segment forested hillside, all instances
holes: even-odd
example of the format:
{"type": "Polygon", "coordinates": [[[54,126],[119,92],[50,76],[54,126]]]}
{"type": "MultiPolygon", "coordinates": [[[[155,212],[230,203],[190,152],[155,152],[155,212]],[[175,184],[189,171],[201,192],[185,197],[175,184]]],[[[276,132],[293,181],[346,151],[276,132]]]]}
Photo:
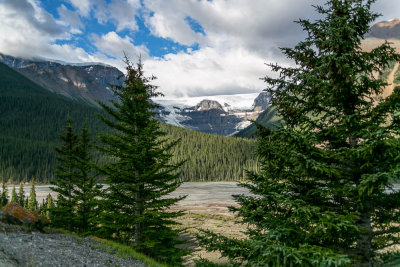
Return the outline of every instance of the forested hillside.
{"type": "MultiPolygon", "coordinates": [[[[105,127],[98,118],[96,114],[103,111],[96,108],[75,102],[47,91],[5,65],[0,63],[0,176],[13,181],[27,181],[34,177],[37,182],[47,182],[54,177],[55,155],[54,147],[59,143],[58,136],[64,126],[67,116],[71,117],[77,130],[87,119],[89,128],[94,137],[96,132],[103,131],[105,127]]],[[[253,148],[254,142],[238,138],[230,138],[201,133],[163,124],[163,129],[168,132],[171,138],[181,138],[181,142],[174,150],[174,161],[187,160],[183,167],[181,179],[190,180],[236,180],[244,178],[244,168],[255,169],[256,163],[253,148]]],[[[96,161],[102,161],[106,160],[97,152],[95,156],[96,161]]]]}

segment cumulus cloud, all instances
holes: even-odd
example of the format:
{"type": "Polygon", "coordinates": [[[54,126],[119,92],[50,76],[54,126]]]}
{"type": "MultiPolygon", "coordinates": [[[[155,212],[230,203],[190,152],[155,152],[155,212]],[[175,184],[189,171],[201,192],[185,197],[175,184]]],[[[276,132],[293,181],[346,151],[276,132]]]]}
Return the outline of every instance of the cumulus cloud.
{"type": "Polygon", "coordinates": [[[101,36],[93,34],[91,38],[94,44],[98,50],[102,52],[111,57],[116,57],[122,58],[124,52],[130,57],[134,59],[140,56],[144,59],[148,58],[148,49],[144,46],[135,46],[132,39],[127,36],[123,37],[119,36],[116,32],[110,32],[101,36]]]}
{"type": "Polygon", "coordinates": [[[80,15],[84,17],[88,17],[90,14],[91,8],[92,10],[92,5],[91,0],[69,0],[69,1],[78,11],[80,15]]]}
{"type": "Polygon", "coordinates": [[[313,0],[294,1],[290,0],[270,1],[252,1],[250,5],[248,0],[221,0],[207,1],[185,0],[172,0],[167,2],[162,0],[145,0],[144,5],[150,12],[145,21],[154,35],[165,38],[169,38],[183,45],[191,45],[197,42],[200,47],[198,51],[166,55],[159,59],[146,61],[145,66],[150,72],[158,76],[158,84],[167,97],[194,96],[224,94],[250,93],[259,92],[266,87],[260,78],[268,74],[273,75],[264,64],[278,61],[282,64],[290,64],[283,56],[278,47],[285,46],[292,46],[305,36],[293,21],[297,20],[302,17],[309,17],[313,0]],[[201,25],[204,34],[194,31],[190,26],[187,17],[192,18],[201,25]]]}
{"type": "Polygon", "coordinates": [[[80,34],[82,33],[81,29],[85,28],[80,18],[77,13],[73,11],[68,9],[65,5],[61,5],[57,10],[61,20],[61,23],[63,23],[67,26],[70,26],[71,28],[70,32],[74,34],[80,34]]]}
{"type": "MultiPolygon", "coordinates": [[[[317,14],[311,5],[321,4],[326,1],[314,0],[259,0],[255,1],[243,0],[127,0],[63,0],[73,6],[61,4],[57,7],[58,19],[43,9],[39,0],[0,0],[0,52],[17,56],[29,57],[38,56],[70,62],[101,62],[113,65],[123,69],[122,55],[124,50],[134,62],[139,54],[143,56],[147,73],[159,77],[156,82],[168,97],[193,96],[259,92],[266,86],[259,78],[271,74],[264,63],[276,62],[286,65],[292,64],[281,54],[279,47],[293,46],[305,37],[304,33],[294,21],[300,18],[316,19],[317,14]],[[157,58],[152,58],[147,47],[134,43],[141,34],[142,43],[146,43],[146,33],[139,32],[138,20],[143,22],[152,35],[172,41],[184,46],[198,45],[198,49],[185,49],[175,54],[171,53],[157,58]],[[90,42],[90,53],[83,48],[75,45],[79,39],[90,42]],[[105,26],[99,32],[88,32],[96,22],[105,26]],[[91,26],[84,27],[83,21],[91,21],[91,26]]],[[[379,0],[372,8],[384,15],[377,20],[386,20],[400,16],[400,6],[393,4],[393,0],[379,0]]]]}
{"type": "Polygon", "coordinates": [[[219,50],[208,47],[200,50],[189,53],[168,54],[161,59],[150,59],[144,62],[147,73],[156,75],[158,79],[154,82],[159,85],[161,91],[168,97],[189,97],[207,95],[231,94],[260,92],[263,87],[263,83],[258,79],[265,74],[264,60],[257,55],[243,49],[228,49],[219,50]]]}
{"type": "Polygon", "coordinates": [[[105,0],[97,0],[96,3],[96,7],[95,16],[99,22],[103,24],[110,21],[116,26],[117,33],[126,29],[129,30],[134,31],[138,30],[138,24],[137,26],[136,16],[139,16],[138,12],[141,7],[140,0],[128,0],[124,1],[118,0],[114,0],[107,4],[105,0]]]}

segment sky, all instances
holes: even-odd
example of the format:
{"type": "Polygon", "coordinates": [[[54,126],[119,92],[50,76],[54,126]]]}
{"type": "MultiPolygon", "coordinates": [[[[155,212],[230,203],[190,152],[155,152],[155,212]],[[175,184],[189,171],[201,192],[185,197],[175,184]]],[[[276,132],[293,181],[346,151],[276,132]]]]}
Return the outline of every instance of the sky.
{"type": "MultiPolygon", "coordinates": [[[[324,0],[0,0],[0,53],[27,58],[44,58],[74,63],[91,62],[100,62],[124,69],[123,56],[124,51],[134,63],[141,56],[147,75],[155,75],[158,79],[154,82],[167,98],[175,98],[254,93],[261,92],[265,85],[260,78],[272,74],[265,63],[291,64],[280,52],[279,47],[291,47],[306,37],[301,29],[294,21],[300,18],[315,19],[316,13],[311,5],[322,5],[324,0]]],[[[400,16],[400,6],[397,0],[378,0],[373,9],[383,15],[377,21],[388,20],[400,16]]]]}

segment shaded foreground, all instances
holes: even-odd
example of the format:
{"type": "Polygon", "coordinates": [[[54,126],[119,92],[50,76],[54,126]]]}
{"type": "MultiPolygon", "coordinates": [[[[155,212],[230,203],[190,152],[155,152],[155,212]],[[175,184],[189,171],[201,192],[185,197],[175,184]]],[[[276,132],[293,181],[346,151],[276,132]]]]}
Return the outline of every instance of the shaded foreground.
{"type": "Polygon", "coordinates": [[[124,266],[141,267],[145,265],[138,260],[126,257],[122,258],[116,255],[110,250],[105,251],[105,247],[98,241],[92,238],[80,238],[69,235],[63,234],[50,230],[45,233],[37,232],[28,232],[24,231],[23,227],[12,225],[4,224],[0,222],[0,266],[4,267],[27,266],[95,266],[124,266]]]}

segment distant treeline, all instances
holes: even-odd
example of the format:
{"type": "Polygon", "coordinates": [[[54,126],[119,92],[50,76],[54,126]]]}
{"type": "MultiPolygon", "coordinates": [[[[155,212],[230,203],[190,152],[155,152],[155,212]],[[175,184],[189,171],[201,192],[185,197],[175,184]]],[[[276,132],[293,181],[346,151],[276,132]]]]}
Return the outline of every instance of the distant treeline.
{"type": "MultiPolygon", "coordinates": [[[[99,132],[104,131],[105,127],[97,117],[97,113],[104,113],[100,109],[72,101],[66,98],[51,93],[37,85],[3,64],[0,64],[0,177],[13,182],[29,181],[33,178],[38,182],[46,183],[53,179],[56,159],[55,147],[59,144],[59,136],[68,116],[74,121],[75,129],[80,128],[86,119],[93,137],[99,132]]],[[[195,181],[205,181],[238,180],[243,179],[245,169],[254,170],[257,166],[254,154],[254,141],[238,138],[212,135],[163,124],[162,128],[168,133],[171,139],[181,138],[181,142],[174,149],[174,161],[187,160],[182,169],[181,179],[195,181]]],[[[94,152],[95,161],[100,163],[108,160],[98,152],[94,152]]]]}

